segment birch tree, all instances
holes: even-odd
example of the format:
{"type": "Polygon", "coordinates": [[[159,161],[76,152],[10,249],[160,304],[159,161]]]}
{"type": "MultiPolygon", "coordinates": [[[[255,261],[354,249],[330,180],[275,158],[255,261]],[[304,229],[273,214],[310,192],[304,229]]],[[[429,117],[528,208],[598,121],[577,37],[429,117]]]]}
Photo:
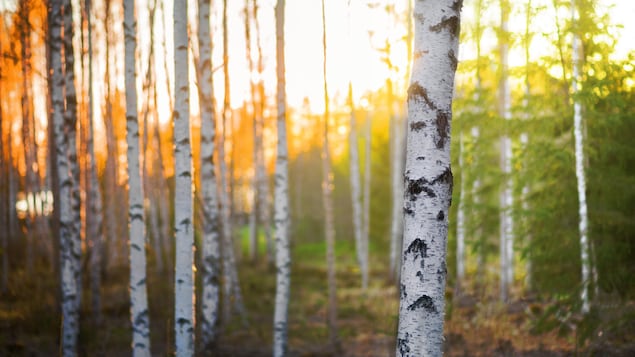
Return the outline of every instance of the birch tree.
{"type": "Polygon", "coordinates": [[[125,74],[124,78],[126,90],[126,122],[129,200],[128,211],[130,279],[130,316],[132,327],[132,347],[134,356],[150,356],[150,328],[146,282],[146,255],[145,244],[146,236],[145,227],[143,187],[141,183],[140,150],[140,141],[138,119],[136,83],[136,31],[135,8],[134,0],[124,0],[124,18],[123,27],[125,38],[125,74]]]}
{"type": "Polygon", "coordinates": [[[199,19],[198,33],[199,49],[198,82],[199,101],[201,108],[201,190],[203,202],[203,218],[202,269],[201,322],[201,351],[209,351],[216,339],[218,322],[219,301],[220,260],[219,230],[219,214],[217,192],[217,182],[214,163],[215,115],[213,87],[212,60],[212,47],[210,29],[210,20],[211,0],[198,0],[199,19]]]}
{"type": "MultiPolygon", "coordinates": [[[[507,302],[509,298],[509,290],[513,280],[513,219],[512,215],[513,199],[511,174],[512,168],[512,144],[511,139],[508,134],[504,134],[501,138],[500,144],[501,156],[501,167],[503,175],[503,188],[500,198],[500,259],[501,263],[500,284],[500,301],[507,302]]],[[[511,91],[508,78],[509,74],[508,65],[508,21],[511,4],[506,0],[501,0],[500,4],[501,10],[501,34],[499,38],[499,47],[501,66],[501,76],[499,88],[499,114],[502,119],[506,121],[511,119],[511,91]]]]}
{"type": "Polygon", "coordinates": [[[452,175],[450,167],[450,142],[451,110],[454,76],[456,70],[462,0],[425,0],[414,3],[414,57],[411,80],[408,90],[408,122],[404,200],[404,231],[402,251],[401,288],[396,352],[397,356],[441,356],[443,349],[444,297],[446,274],[446,247],[448,228],[448,219],[452,187],[452,175]]]}
{"type": "Polygon", "coordinates": [[[326,27],[325,4],[324,0],[321,1],[323,34],[322,38],[323,54],[323,74],[324,80],[323,84],[324,94],[324,117],[322,159],[322,196],[324,212],[327,269],[328,293],[327,324],[330,347],[336,350],[338,345],[337,330],[336,286],[335,271],[335,254],[334,250],[335,240],[335,233],[333,213],[332,191],[333,183],[329,150],[329,100],[327,80],[327,36],[326,27]]]}
{"type": "Polygon", "coordinates": [[[85,9],[87,22],[88,38],[88,94],[89,98],[88,103],[88,125],[86,142],[89,158],[89,174],[89,218],[87,218],[91,248],[90,255],[90,268],[91,302],[94,319],[98,326],[101,322],[101,266],[103,231],[102,230],[102,198],[97,175],[97,171],[93,140],[94,136],[93,115],[92,106],[94,102],[93,88],[93,63],[92,59],[93,53],[92,30],[92,0],[85,0],[85,9]]]}
{"type": "MultiPolygon", "coordinates": [[[[584,168],[584,141],[582,117],[582,104],[577,96],[579,89],[579,83],[581,72],[582,59],[581,52],[581,41],[578,33],[574,32],[572,46],[572,59],[573,65],[572,82],[574,118],[575,162],[579,208],[579,227],[581,254],[581,264],[582,286],[581,296],[583,313],[588,313],[590,309],[589,296],[590,262],[589,253],[588,230],[588,218],[586,196],[586,178],[584,168]]],[[[571,0],[571,21],[575,24],[578,19],[576,4],[576,0],[571,0]]]]}
{"type": "Polygon", "coordinates": [[[289,242],[289,228],[290,224],[289,211],[289,197],[288,188],[289,184],[288,173],[288,156],[286,120],[286,92],[284,44],[285,0],[278,0],[275,7],[276,29],[277,117],[277,153],[275,173],[274,212],[274,223],[276,247],[275,251],[277,272],[276,277],[276,290],[273,329],[274,327],[273,356],[278,357],[286,356],[288,352],[287,342],[288,320],[288,311],[290,288],[290,276],[291,260],[289,242]]]}
{"type": "Polygon", "coordinates": [[[194,290],[193,281],[193,245],[194,241],[192,205],[192,160],[190,138],[189,81],[187,6],[175,0],[173,9],[174,19],[173,29],[174,39],[174,81],[175,95],[174,118],[174,143],[175,181],[174,204],[175,210],[174,227],[176,244],[175,261],[175,348],[176,356],[192,356],[194,352],[194,305],[193,296],[194,290]]]}
{"type": "Polygon", "coordinates": [[[227,172],[227,166],[225,158],[225,144],[228,133],[227,130],[231,108],[229,71],[228,64],[229,58],[228,51],[229,47],[228,42],[227,5],[227,0],[223,1],[223,53],[224,95],[222,115],[222,129],[218,144],[218,153],[220,181],[220,198],[222,229],[223,275],[224,287],[223,291],[224,295],[223,316],[225,324],[229,320],[231,313],[232,301],[235,308],[241,316],[245,319],[246,315],[239,283],[234,254],[233,245],[233,238],[231,216],[229,179],[230,181],[231,177],[227,172]]]}
{"type": "Polygon", "coordinates": [[[362,197],[360,181],[360,170],[357,125],[353,95],[352,83],[350,81],[349,86],[348,101],[350,116],[349,147],[350,163],[350,178],[352,207],[353,225],[356,248],[357,260],[360,268],[362,279],[362,289],[365,290],[368,285],[368,254],[364,244],[362,214],[362,197]]]}
{"type": "Polygon", "coordinates": [[[65,83],[64,70],[64,64],[68,64],[62,57],[63,37],[71,36],[67,31],[62,32],[64,12],[70,12],[70,4],[62,0],[53,0],[49,2],[48,13],[50,57],[49,62],[50,84],[50,91],[54,129],[56,156],[57,160],[56,164],[59,183],[59,199],[56,203],[56,208],[59,212],[60,266],[62,325],[60,355],[65,356],[77,356],[77,341],[79,329],[77,297],[79,293],[75,272],[76,266],[73,255],[73,240],[79,240],[79,231],[75,229],[72,201],[72,192],[77,183],[71,175],[68,135],[74,132],[73,128],[68,127],[72,120],[67,121],[65,117],[64,95],[65,89],[65,84],[72,85],[72,83],[65,83]]]}

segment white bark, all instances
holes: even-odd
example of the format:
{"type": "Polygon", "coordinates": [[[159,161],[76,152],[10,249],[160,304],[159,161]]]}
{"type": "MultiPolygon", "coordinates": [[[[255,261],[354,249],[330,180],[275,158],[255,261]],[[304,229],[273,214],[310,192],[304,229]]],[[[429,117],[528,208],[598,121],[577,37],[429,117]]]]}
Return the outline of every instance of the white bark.
{"type": "Polygon", "coordinates": [[[368,259],[367,252],[364,248],[363,237],[363,229],[361,199],[360,174],[359,154],[357,132],[357,122],[355,114],[355,109],[353,101],[352,85],[349,81],[349,98],[350,124],[349,141],[350,163],[350,176],[351,190],[352,210],[354,234],[356,249],[357,260],[360,268],[362,281],[362,289],[366,290],[368,283],[368,259]]]}
{"type": "Polygon", "coordinates": [[[50,2],[48,11],[49,29],[50,60],[49,65],[51,77],[51,85],[50,90],[57,162],[57,172],[59,176],[59,199],[56,203],[56,208],[59,212],[60,265],[62,325],[60,355],[65,356],[77,356],[77,341],[79,329],[78,320],[78,307],[76,302],[78,293],[78,287],[74,272],[72,241],[80,233],[74,230],[74,217],[71,204],[71,193],[75,184],[71,175],[68,151],[68,138],[65,132],[65,126],[69,123],[65,123],[64,92],[65,85],[62,58],[62,17],[64,4],[63,0],[54,0],[50,2]]]}
{"type": "Polygon", "coordinates": [[[174,200],[175,214],[174,226],[176,243],[175,262],[175,350],[176,356],[192,356],[194,352],[194,325],[193,246],[194,240],[192,206],[192,162],[190,138],[189,79],[187,12],[187,7],[182,3],[174,1],[174,80],[175,96],[174,121],[175,194],[174,200]]]}
{"type": "Polygon", "coordinates": [[[457,266],[456,281],[457,296],[461,293],[465,274],[465,207],[467,176],[467,169],[464,163],[464,143],[463,134],[459,131],[459,167],[461,176],[460,181],[459,203],[457,213],[457,229],[456,238],[457,240],[456,261],[457,266]]]}
{"type": "Polygon", "coordinates": [[[210,16],[211,0],[199,0],[199,23],[198,30],[199,52],[199,66],[198,70],[199,100],[201,112],[201,191],[203,199],[203,215],[202,274],[201,317],[201,350],[205,351],[210,349],[215,342],[217,333],[219,304],[220,258],[219,231],[219,211],[217,193],[217,182],[215,174],[214,156],[215,125],[215,114],[213,88],[212,61],[212,47],[210,29],[210,16]]]}
{"type": "MultiPolygon", "coordinates": [[[[513,223],[512,211],[513,205],[512,180],[511,176],[512,170],[512,141],[506,133],[501,139],[501,167],[503,175],[503,188],[500,198],[500,240],[501,274],[500,299],[504,302],[508,301],[509,297],[509,290],[513,282],[513,223]]],[[[508,79],[508,47],[507,38],[499,39],[500,43],[501,71],[501,80],[499,90],[500,116],[505,120],[511,120],[511,91],[508,79]]],[[[508,29],[509,3],[505,0],[501,0],[501,31],[504,37],[508,35],[508,29]]]]}
{"type": "MultiPolygon", "coordinates": [[[[573,33],[572,54],[573,69],[572,80],[572,89],[574,97],[573,108],[574,106],[574,128],[575,150],[575,160],[579,209],[579,227],[581,254],[581,270],[583,287],[581,292],[582,310],[584,313],[588,313],[590,308],[589,297],[590,261],[589,254],[588,231],[588,218],[586,196],[586,179],[584,169],[584,141],[582,124],[582,105],[576,96],[579,90],[579,80],[581,72],[582,59],[581,54],[581,41],[578,34],[573,33]]],[[[578,21],[577,11],[575,3],[575,0],[571,0],[571,19],[574,24],[578,21]]]]}
{"type": "Polygon", "coordinates": [[[276,23],[277,103],[277,153],[275,173],[274,204],[274,223],[276,247],[275,251],[277,272],[276,277],[276,289],[273,327],[274,331],[273,344],[273,357],[280,357],[286,356],[288,352],[287,332],[288,328],[288,311],[290,288],[290,276],[291,260],[289,242],[289,230],[290,220],[289,216],[288,171],[288,159],[286,119],[285,61],[284,46],[284,22],[285,0],[278,0],[275,9],[276,23]]]}
{"type": "Polygon", "coordinates": [[[323,35],[322,39],[323,51],[324,99],[325,103],[324,116],[324,125],[322,155],[322,195],[324,212],[327,270],[328,299],[327,316],[327,326],[330,346],[334,349],[338,349],[337,326],[336,289],[334,248],[335,242],[335,230],[334,226],[332,194],[333,182],[329,150],[329,137],[328,133],[329,123],[329,101],[327,79],[327,55],[325,5],[325,1],[321,0],[322,14],[323,35]]]}
{"type": "Polygon", "coordinates": [[[450,168],[450,129],[454,76],[457,64],[461,0],[425,0],[415,2],[414,15],[415,25],[414,58],[411,80],[408,92],[408,128],[405,177],[404,228],[402,256],[400,308],[396,350],[397,356],[441,356],[443,349],[444,298],[446,274],[446,248],[449,210],[452,186],[452,174],[450,168]]]}
{"type": "Polygon", "coordinates": [[[130,280],[130,316],[132,327],[132,347],[134,356],[150,356],[150,328],[146,281],[146,257],[145,242],[146,238],[144,212],[144,196],[141,181],[140,152],[140,142],[137,107],[136,76],[136,61],[135,57],[136,45],[136,31],[135,8],[134,0],[124,0],[124,20],[123,27],[125,39],[125,74],[124,78],[126,91],[126,129],[128,172],[128,191],[129,195],[128,210],[130,280]]]}

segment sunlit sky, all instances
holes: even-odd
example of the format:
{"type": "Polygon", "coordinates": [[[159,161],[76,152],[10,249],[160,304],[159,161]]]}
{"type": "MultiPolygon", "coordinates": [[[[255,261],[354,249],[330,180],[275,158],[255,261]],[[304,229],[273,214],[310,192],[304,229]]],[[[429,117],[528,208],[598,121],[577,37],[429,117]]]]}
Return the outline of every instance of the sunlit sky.
{"type": "MultiPolygon", "coordinates": [[[[373,91],[381,87],[389,75],[398,81],[395,89],[399,94],[405,91],[407,49],[405,44],[407,0],[326,0],[328,83],[330,94],[336,100],[343,102],[349,80],[353,83],[355,96],[359,100],[365,92],[373,91]],[[399,71],[391,74],[380,58],[380,50],[387,41],[391,44],[391,60],[399,71]],[[388,14],[382,9],[388,4],[395,4],[395,14],[388,14]],[[370,8],[369,3],[380,4],[370,8]]],[[[322,35],[321,2],[317,0],[294,1],[286,1],[286,75],[288,104],[298,109],[306,98],[310,98],[312,112],[323,111],[322,35]]],[[[245,54],[244,11],[245,1],[228,1],[229,35],[229,61],[232,107],[239,107],[249,96],[249,75],[245,54]]],[[[614,24],[623,25],[618,31],[619,36],[614,57],[625,58],[627,53],[635,50],[635,0],[604,0],[599,2],[599,11],[608,11],[614,24]]],[[[264,59],[264,79],[271,107],[275,93],[275,26],[274,9],[276,0],[260,0],[259,18],[264,59]]],[[[159,89],[164,88],[165,78],[162,61],[168,60],[168,68],[172,71],[172,33],[172,3],[166,0],[164,20],[156,19],[155,28],[157,81],[159,89]],[[167,54],[163,49],[161,43],[163,36],[167,37],[167,54]]],[[[533,6],[546,6],[540,18],[534,20],[534,31],[545,33],[534,37],[531,54],[534,59],[549,51],[549,33],[553,33],[553,6],[551,0],[532,0],[533,6]]],[[[136,0],[140,61],[138,65],[138,89],[141,90],[141,81],[146,68],[149,33],[147,0],[136,0]]],[[[212,21],[214,68],[222,64],[222,1],[213,1],[213,16],[212,21]]],[[[514,10],[510,19],[510,30],[520,33],[524,30],[524,1],[514,1],[514,10]]],[[[123,90],[123,44],[111,51],[111,58],[117,58],[117,85],[123,90]]],[[[463,31],[470,31],[470,22],[474,20],[473,4],[466,0],[463,11],[463,31]]],[[[223,70],[217,70],[214,74],[216,99],[222,104],[223,95],[223,70]]],[[[161,120],[167,120],[169,113],[167,91],[159,90],[161,120]]],[[[524,60],[520,46],[515,46],[510,52],[510,66],[521,66],[524,60]]],[[[497,8],[488,8],[483,19],[488,26],[495,27],[499,21],[497,8]]],[[[482,40],[484,49],[493,48],[497,41],[494,30],[490,29],[482,40]]],[[[474,57],[474,46],[467,41],[461,45],[460,59],[474,57]]],[[[0,0],[0,8],[12,8],[16,2],[8,0],[0,0]]],[[[102,16],[101,1],[93,1],[97,18],[102,16]]],[[[103,51],[103,39],[96,38],[95,52],[103,51]]],[[[96,73],[104,73],[104,63],[95,64],[96,73]]],[[[193,95],[191,99],[193,113],[197,111],[197,98],[193,95]]],[[[104,28],[99,19],[96,23],[96,37],[104,28]]],[[[570,15],[564,11],[560,15],[563,21],[570,15]]],[[[194,73],[191,67],[190,77],[194,83],[194,73]]],[[[251,37],[255,42],[255,28],[251,37]]],[[[257,51],[253,43],[252,54],[257,51]]],[[[192,8],[196,1],[189,1],[192,8]]],[[[195,29],[196,20],[191,22],[195,29]]],[[[190,17],[196,12],[190,10],[190,17]]],[[[97,87],[97,94],[103,89],[97,87]]]]}

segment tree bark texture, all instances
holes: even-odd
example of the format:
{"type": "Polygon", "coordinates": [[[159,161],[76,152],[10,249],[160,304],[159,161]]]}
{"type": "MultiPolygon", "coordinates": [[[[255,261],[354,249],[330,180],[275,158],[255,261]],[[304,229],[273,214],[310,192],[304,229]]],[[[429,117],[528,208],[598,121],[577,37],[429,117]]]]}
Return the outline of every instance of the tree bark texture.
{"type": "Polygon", "coordinates": [[[213,88],[212,61],[212,47],[210,29],[210,20],[211,0],[199,0],[199,26],[198,30],[199,52],[199,66],[198,70],[199,100],[201,112],[201,156],[200,177],[203,205],[202,270],[201,321],[201,351],[210,350],[216,340],[218,324],[219,302],[220,262],[220,241],[219,210],[217,192],[217,180],[215,174],[214,158],[215,144],[215,114],[213,88]]]}
{"type": "Polygon", "coordinates": [[[274,212],[274,223],[276,247],[275,251],[276,257],[276,289],[273,327],[274,331],[273,346],[273,357],[280,357],[286,356],[288,352],[288,312],[290,288],[290,276],[291,260],[289,242],[289,229],[290,223],[289,202],[288,153],[286,118],[286,96],[285,63],[284,42],[285,0],[278,0],[275,8],[276,24],[277,102],[277,153],[275,173],[274,212]]]}
{"type": "Polygon", "coordinates": [[[176,356],[182,357],[194,355],[194,310],[193,243],[194,245],[192,190],[192,160],[190,136],[189,87],[189,79],[187,7],[182,3],[175,1],[173,10],[174,16],[174,88],[175,92],[174,121],[174,140],[175,184],[174,201],[175,213],[174,224],[176,251],[175,256],[175,348],[176,356]]]}
{"type": "Polygon", "coordinates": [[[129,193],[128,216],[129,240],[130,286],[130,316],[132,327],[132,347],[134,356],[150,356],[150,327],[146,280],[146,259],[145,240],[146,240],[143,187],[141,183],[140,150],[140,141],[138,119],[136,81],[136,25],[134,0],[124,0],[124,20],[123,27],[125,39],[125,74],[124,78],[126,91],[126,122],[128,174],[128,189],[129,193]]]}
{"type": "Polygon", "coordinates": [[[446,275],[446,249],[449,210],[452,190],[452,175],[450,167],[450,141],[451,111],[454,77],[457,65],[458,40],[460,29],[460,11],[463,1],[445,0],[416,1],[413,15],[415,24],[414,57],[411,80],[408,92],[408,130],[405,175],[404,210],[404,233],[403,237],[399,323],[396,348],[397,356],[441,356],[443,348],[444,298],[446,275]]]}

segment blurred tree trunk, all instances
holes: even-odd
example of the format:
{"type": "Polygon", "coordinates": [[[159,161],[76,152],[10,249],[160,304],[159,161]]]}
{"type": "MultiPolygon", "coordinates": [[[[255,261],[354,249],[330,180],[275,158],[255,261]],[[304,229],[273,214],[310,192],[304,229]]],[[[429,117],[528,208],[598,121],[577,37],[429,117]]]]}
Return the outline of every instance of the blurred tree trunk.
{"type": "Polygon", "coordinates": [[[72,48],[69,54],[64,42],[70,42],[72,32],[66,32],[66,27],[62,35],[63,16],[71,13],[69,3],[62,0],[52,0],[49,5],[48,12],[50,53],[49,72],[52,77],[50,90],[56,147],[56,163],[59,182],[59,200],[54,207],[60,211],[60,275],[61,283],[62,325],[60,355],[65,356],[77,356],[77,341],[79,330],[79,307],[78,303],[79,288],[75,273],[76,268],[74,246],[79,239],[79,230],[76,231],[73,198],[74,187],[78,184],[73,178],[71,171],[71,161],[77,157],[70,155],[70,136],[75,134],[75,118],[66,114],[64,93],[69,94],[67,88],[73,86],[71,74],[71,83],[65,83],[64,67],[72,64],[72,59],[68,61],[68,56],[72,56],[72,48]],[[64,62],[62,56],[62,49],[63,45],[66,57],[64,62]]]}
{"type": "MultiPolygon", "coordinates": [[[[363,250],[367,256],[366,259],[368,259],[370,232],[370,203],[371,195],[370,191],[371,177],[371,165],[372,147],[371,143],[372,137],[372,118],[367,109],[366,110],[366,125],[364,135],[365,147],[364,151],[365,155],[364,162],[363,188],[362,205],[362,242],[363,250]]],[[[367,269],[368,267],[368,261],[367,262],[367,269]]]]}
{"type": "Polygon", "coordinates": [[[285,21],[285,0],[278,0],[275,7],[276,25],[276,51],[277,93],[277,153],[275,174],[274,209],[274,223],[276,246],[275,250],[277,271],[276,278],[276,289],[273,327],[274,331],[273,344],[273,357],[280,357],[286,356],[288,352],[288,312],[290,288],[290,276],[291,260],[289,242],[289,231],[290,221],[289,202],[288,153],[286,118],[286,99],[285,54],[284,49],[285,39],[284,35],[285,21]]]}
{"type": "MultiPolygon", "coordinates": [[[[9,139],[5,145],[5,134],[3,110],[4,106],[3,85],[3,73],[2,66],[0,66],[0,207],[2,207],[2,213],[0,213],[0,226],[7,228],[0,231],[1,246],[2,252],[2,276],[0,282],[0,293],[4,294],[8,291],[9,269],[9,253],[8,244],[11,233],[10,224],[10,212],[12,208],[10,205],[10,176],[11,168],[10,152],[11,143],[9,139]]],[[[2,47],[2,36],[0,36],[0,50],[2,47]]],[[[11,131],[10,125],[7,132],[11,131]]]]}
{"type": "Polygon", "coordinates": [[[174,88],[175,94],[174,119],[174,140],[175,186],[174,199],[175,215],[174,224],[176,247],[175,260],[175,351],[177,356],[192,356],[194,352],[194,306],[193,295],[194,291],[193,266],[193,247],[194,241],[192,203],[192,162],[190,132],[189,90],[188,71],[189,67],[188,54],[188,41],[187,6],[176,1],[173,8],[174,18],[174,88]]]}
{"type": "Polygon", "coordinates": [[[93,87],[93,63],[92,59],[93,55],[92,30],[92,4],[91,0],[84,0],[85,17],[87,22],[88,54],[87,58],[88,62],[88,104],[86,142],[88,154],[88,193],[87,230],[90,247],[90,271],[91,275],[90,282],[92,299],[91,304],[93,312],[93,318],[96,325],[101,325],[101,269],[103,232],[102,227],[102,197],[99,185],[94,148],[94,132],[92,108],[94,102],[93,87]]]}
{"type": "Polygon", "coordinates": [[[201,322],[201,353],[209,353],[216,342],[218,331],[220,264],[220,241],[219,210],[217,192],[218,185],[216,176],[214,158],[216,129],[215,104],[213,89],[212,56],[212,46],[210,30],[211,10],[211,0],[199,0],[198,27],[199,55],[198,74],[199,100],[201,115],[201,155],[200,178],[203,201],[202,206],[203,210],[202,267],[201,322]]]}
{"type": "Polygon", "coordinates": [[[117,212],[118,208],[116,199],[119,189],[117,185],[118,169],[118,148],[117,141],[114,130],[113,115],[113,98],[111,84],[110,48],[111,42],[111,36],[110,29],[112,25],[111,18],[110,1],[105,1],[104,24],[106,44],[104,49],[105,53],[105,62],[104,81],[105,87],[104,118],[103,116],[105,130],[107,154],[104,176],[104,192],[107,192],[104,209],[105,242],[107,247],[107,254],[102,255],[102,267],[106,272],[112,264],[118,263],[119,255],[119,248],[118,243],[120,239],[117,236],[117,227],[119,223],[117,212]]]}
{"type": "Polygon", "coordinates": [[[390,275],[393,279],[398,280],[401,267],[402,259],[399,252],[402,242],[403,228],[403,204],[404,200],[403,195],[403,154],[404,144],[403,121],[394,109],[395,103],[392,80],[386,79],[387,94],[387,106],[389,113],[390,126],[391,182],[392,195],[391,226],[391,246],[390,269],[390,275]]]}
{"type": "Polygon", "coordinates": [[[408,93],[408,129],[405,177],[404,231],[402,251],[403,259],[401,274],[401,292],[396,352],[397,356],[441,356],[443,349],[444,298],[446,274],[446,248],[449,210],[452,193],[452,175],[450,167],[450,140],[454,75],[456,70],[460,20],[461,1],[445,0],[416,1],[414,10],[415,28],[414,53],[424,55],[414,57],[412,75],[408,93]]]}
{"type": "Polygon", "coordinates": [[[458,156],[460,177],[459,198],[457,213],[457,227],[456,238],[457,242],[456,253],[456,268],[455,297],[459,297],[462,293],[462,287],[465,277],[465,208],[467,177],[467,168],[464,163],[464,157],[465,153],[463,133],[460,129],[458,132],[459,140],[459,149],[458,156]]]}
{"type": "Polygon", "coordinates": [[[64,52],[64,80],[65,102],[66,106],[64,114],[65,128],[65,132],[67,143],[67,151],[69,167],[73,184],[71,187],[71,209],[73,218],[72,223],[71,253],[73,268],[73,273],[76,279],[77,293],[75,297],[76,309],[80,309],[81,305],[82,292],[81,261],[82,250],[81,243],[81,222],[80,211],[81,207],[80,192],[80,168],[78,163],[77,150],[77,129],[78,123],[76,86],[75,88],[73,34],[74,28],[73,24],[72,9],[73,9],[71,0],[65,0],[63,8],[64,14],[64,34],[63,38],[64,52]]]}
{"type": "Polygon", "coordinates": [[[261,42],[261,34],[258,17],[258,7],[257,0],[252,0],[253,10],[253,15],[256,33],[256,42],[258,53],[257,67],[258,77],[258,81],[256,84],[257,94],[256,99],[255,114],[257,129],[257,137],[254,145],[257,149],[256,174],[258,184],[260,223],[263,227],[265,235],[266,249],[266,258],[267,264],[273,263],[273,243],[271,235],[271,225],[270,221],[271,215],[269,197],[269,181],[266,171],[265,152],[263,144],[264,129],[265,125],[264,110],[266,103],[266,99],[263,75],[264,70],[263,57],[261,42]]]}
{"type": "Polygon", "coordinates": [[[125,40],[125,74],[126,120],[127,162],[129,199],[128,210],[130,280],[129,290],[130,294],[130,319],[132,327],[132,344],[134,356],[150,356],[150,328],[146,281],[146,251],[145,246],[146,238],[144,208],[144,196],[141,178],[140,155],[140,143],[137,101],[136,78],[136,32],[135,5],[134,0],[124,0],[124,17],[123,28],[125,40]]]}
{"type": "MultiPolygon", "coordinates": [[[[509,291],[513,282],[513,247],[514,243],[513,230],[513,217],[512,213],[513,203],[512,178],[512,141],[505,129],[505,133],[501,138],[500,144],[501,156],[501,167],[503,175],[502,189],[500,199],[500,255],[501,261],[500,284],[500,301],[507,302],[510,298],[509,291]]],[[[511,91],[508,78],[509,74],[508,65],[508,53],[509,41],[508,20],[511,7],[510,3],[506,0],[500,0],[501,14],[501,26],[499,40],[499,50],[501,63],[499,93],[499,116],[507,123],[511,118],[511,91]]]]}
{"type": "Polygon", "coordinates": [[[251,29],[250,24],[251,20],[249,0],[246,0],[244,11],[245,21],[245,34],[246,54],[249,72],[249,79],[251,102],[251,111],[247,110],[248,115],[252,118],[253,142],[253,159],[254,171],[252,183],[252,205],[249,217],[249,257],[252,262],[256,260],[258,248],[258,223],[259,203],[260,196],[259,192],[260,188],[259,181],[259,155],[258,150],[262,143],[259,133],[259,125],[256,110],[257,105],[256,92],[256,86],[254,82],[254,63],[251,51],[251,29]]]}
{"type": "Polygon", "coordinates": [[[353,95],[352,83],[349,80],[349,86],[348,101],[350,116],[349,148],[350,160],[350,177],[353,224],[357,259],[361,274],[362,289],[366,291],[368,284],[368,253],[363,242],[363,229],[361,200],[360,171],[357,125],[353,95]]]}
{"type": "MultiPolygon", "coordinates": [[[[581,296],[583,313],[588,313],[590,309],[589,295],[590,275],[591,272],[589,250],[588,233],[588,218],[586,196],[586,178],[584,166],[585,159],[584,150],[583,120],[582,115],[583,108],[580,99],[576,96],[579,91],[579,83],[581,76],[581,67],[584,60],[582,53],[581,41],[578,33],[574,30],[573,34],[572,53],[573,70],[572,79],[573,107],[575,150],[575,166],[579,207],[579,227],[581,254],[581,270],[582,286],[581,296]]],[[[574,25],[578,22],[578,15],[575,0],[571,0],[571,20],[574,25]]]]}
{"type": "Polygon", "coordinates": [[[223,1],[223,55],[224,63],[223,67],[224,77],[224,100],[222,114],[222,131],[219,137],[218,148],[218,157],[220,168],[220,195],[221,217],[223,232],[222,248],[223,258],[223,267],[224,293],[223,314],[224,324],[228,323],[231,315],[232,301],[234,307],[245,322],[246,320],[246,314],[239,282],[234,254],[230,203],[229,194],[230,194],[227,171],[227,164],[225,158],[225,143],[227,136],[227,126],[231,109],[230,106],[230,84],[228,62],[228,58],[227,0],[223,1]]]}
{"type": "Polygon", "coordinates": [[[325,227],[326,249],[328,292],[327,325],[330,347],[336,352],[339,348],[339,344],[337,330],[337,307],[335,267],[335,231],[333,213],[332,191],[333,189],[333,175],[331,167],[329,148],[329,100],[327,78],[327,39],[325,9],[325,1],[321,0],[323,33],[322,42],[323,49],[324,103],[324,117],[322,159],[322,169],[323,173],[322,188],[322,197],[324,209],[324,221],[325,227]]]}

